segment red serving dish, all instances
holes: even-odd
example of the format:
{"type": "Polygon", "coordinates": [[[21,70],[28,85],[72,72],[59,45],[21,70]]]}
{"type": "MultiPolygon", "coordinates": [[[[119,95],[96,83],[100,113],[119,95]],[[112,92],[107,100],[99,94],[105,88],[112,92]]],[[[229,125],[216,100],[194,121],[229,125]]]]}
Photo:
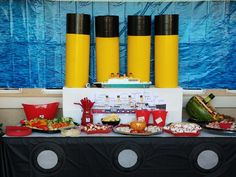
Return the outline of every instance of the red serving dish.
{"type": "Polygon", "coordinates": [[[220,128],[225,129],[230,129],[233,123],[231,122],[220,122],[219,125],[220,128]]]}
{"type": "Polygon", "coordinates": [[[24,110],[27,120],[29,120],[40,117],[47,119],[54,119],[56,115],[58,109],[59,103],[60,102],[52,102],[54,103],[42,104],[22,104],[24,109],[24,110]]]}
{"type": "Polygon", "coordinates": [[[99,124],[87,124],[86,126],[82,126],[81,129],[81,131],[83,131],[87,133],[88,134],[93,134],[104,133],[108,133],[112,132],[112,126],[103,125],[99,124]],[[104,127],[104,129],[101,128],[104,127]]]}
{"type": "Polygon", "coordinates": [[[112,129],[107,129],[105,130],[98,130],[84,131],[88,134],[93,134],[104,133],[108,133],[112,132],[112,129]]]}
{"type": "Polygon", "coordinates": [[[12,126],[6,126],[6,135],[11,136],[27,136],[31,134],[32,134],[32,129],[28,128],[28,127],[12,126]]]}
{"type": "Polygon", "coordinates": [[[130,127],[130,125],[128,124],[120,124],[116,126],[114,127],[130,127]]]}
{"type": "Polygon", "coordinates": [[[185,133],[187,132],[183,133],[175,133],[170,130],[168,130],[164,129],[165,132],[171,134],[175,136],[184,137],[190,137],[199,136],[200,135],[200,131],[198,131],[195,133],[185,133]]]}

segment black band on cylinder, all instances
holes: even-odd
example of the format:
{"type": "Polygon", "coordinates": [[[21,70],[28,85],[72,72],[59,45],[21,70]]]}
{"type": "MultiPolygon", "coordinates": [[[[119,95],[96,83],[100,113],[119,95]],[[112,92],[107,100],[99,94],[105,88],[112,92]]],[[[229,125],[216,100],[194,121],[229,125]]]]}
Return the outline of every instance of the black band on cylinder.
{"type": "Polygon", "coordinates": [[[161,15],[155,16],[155,35],[178,35],[178,27],[179,15],[177,14],[173,14],[169,15],[161,15]]]}
{"type": "Polygon", "coordinates": [[[119,37],[119,16],[98,16],[96,17],[95,18],[95,23],[96,33],[96,37],[119,37]]]}
{"type": "Polygon", "coordinates": [[[86,14],[67,14],[67,33],[72,34],[90,34],[90,15],[86,14]]]}
{"type": "Polygon", "coordinates": [[[133,36],[147,36],[151,35],[151,16],[128,16],[128,35],[133,36]]]}

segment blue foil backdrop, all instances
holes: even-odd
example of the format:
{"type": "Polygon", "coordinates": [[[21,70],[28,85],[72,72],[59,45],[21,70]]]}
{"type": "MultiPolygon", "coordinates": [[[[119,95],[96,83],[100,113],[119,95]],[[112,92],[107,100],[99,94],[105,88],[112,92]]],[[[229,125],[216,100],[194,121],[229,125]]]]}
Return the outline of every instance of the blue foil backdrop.
{"type": "MultiPolygon", "coordinates": [[[[92,18],[91,43],[91,49],[90,82],[96,81],[96,71],[94,19],[96,15],[119,15],[120,19],[120,72],[125,73],[127,68],[126,49],[127,15],[152,15],[152,21],[155,15],[164,14],[179,14],[179,85],[184,88],[188,89],[205,88],[223,88],[236,89],[236,2],[227,0],[223,1],[178,2],[71,2],[64,2],[44,0],[0,0],[0,87],[23,88],[27,87],[34,88],[60,88],[64,86],[65,63],[65,44],[66,22],[66,13],[86,13],[91,14],[92,18]]],[[[151,80],[154,81],[154,72],[153,39],[152,41],[151,74],[151,80]]]]}

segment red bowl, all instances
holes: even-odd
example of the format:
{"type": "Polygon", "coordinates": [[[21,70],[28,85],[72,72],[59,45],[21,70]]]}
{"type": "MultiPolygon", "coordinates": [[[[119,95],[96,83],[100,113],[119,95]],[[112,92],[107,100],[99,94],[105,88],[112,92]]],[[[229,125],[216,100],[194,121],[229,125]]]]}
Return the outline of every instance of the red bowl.
{"type": "Polygon", "coordinates": [[[28,128],[28,127],[12,126],[6,126],[6,135],[11,136],[27,136],[31,134],[32,134],[32,129],[28,128]]]}
{"type": "Polygon", "coordinates": [[[22,104],[24,109],[24,110],[27,120],[29,120],[40,117],[47,119],[54,119],[56,115],[58,109],[59,103],[60,102],[53,102],[55,103],[41,104],[34,105],[32,104],[22,104]]]}

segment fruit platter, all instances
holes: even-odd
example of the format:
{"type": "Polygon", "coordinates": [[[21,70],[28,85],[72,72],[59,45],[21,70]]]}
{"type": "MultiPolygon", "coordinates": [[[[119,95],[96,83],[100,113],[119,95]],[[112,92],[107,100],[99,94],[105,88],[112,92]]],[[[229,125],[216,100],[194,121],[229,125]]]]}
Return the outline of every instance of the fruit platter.
{"type": "Polygon", "coordinates": [[[21,122],[22,126],[30,128],[34,131],[38,132],[49,133],[56,133],[60,132],[61,129],[66,128],[72,127],[76,126],[72,118],[64,117],[60,118],[56,118],[51,120],[43,118],[36,118],[29,120],[21,120],[21,122]]]}
{"type": "Polygon", "coordinates": [[[154,125],[146,125],[146,123],[144,122],[136,121],[132,121],[134,122],[130,122],[130,124],[121,124],[113,128],[113,132],[120,134],[129,135],[147,136],[159,134],[163,133],[162,132],[162,128],[154,125]]]}
{"type": "Polygon", "coordinates": [[[199,125],[195,123],[182,122],[178,122],[176,123],[171,123],[167,125],[164,127],[163,128],[164,131],[171,134],[175,136],[196,136],[200,135],[200,130],[202,129],[199,125]]]}
{"type": "Polygon", "coordinates": [[[92,124],[90,123],[84,126],[81,126],[81,131],[82,131],[88,134],[101,134],[108,133],[112,132],[112,126],[106,125],[96,124],[92,124]]]}

